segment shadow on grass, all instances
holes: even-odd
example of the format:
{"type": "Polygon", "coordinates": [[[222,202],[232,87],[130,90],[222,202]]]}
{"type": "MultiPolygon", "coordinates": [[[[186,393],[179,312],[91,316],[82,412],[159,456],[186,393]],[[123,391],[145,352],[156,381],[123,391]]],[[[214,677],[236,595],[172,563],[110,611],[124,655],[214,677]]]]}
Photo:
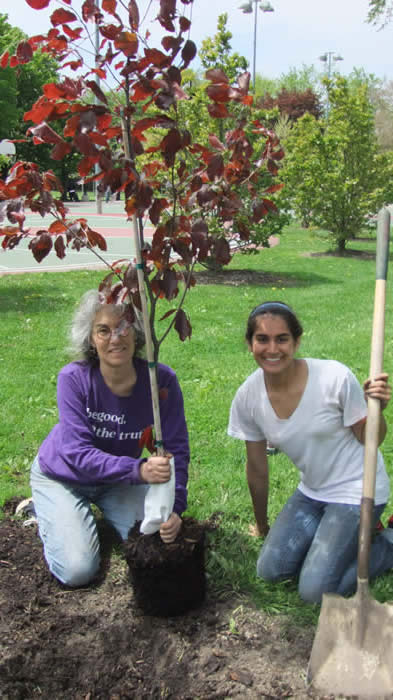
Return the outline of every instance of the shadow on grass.
{"type": "Polygon", "coordinates": [[[38,280],[32,283],[28,280],[23,282],[22,277],[19,284],[15,284],[14,277],[8,287],[6,277],[1,280],[0,289],[0,313],[21,312],[25,314],[38,314],[47,311],[51,311],[68,310],[73,304],[73,298],[67,292],[67,286],[63,281],[59,284],[48,282],[47,278],[41,282],[38,280]]]}
{"type": "Polygon", "coordinates": [[[244,285],[255,286],[265,286],[269,287],[275,285],[290,287],[307,287],[316,284],[331,284],[337,282],[334,279],[308,272],[303,274],[296,275],[287,273],[283,271],[278,274],[267,271],[258,270],[225,268],[220,270],[201,270],[194,273],[194,276],[198,284],[212,284],[230,286],[240,286],[244,285]]]}

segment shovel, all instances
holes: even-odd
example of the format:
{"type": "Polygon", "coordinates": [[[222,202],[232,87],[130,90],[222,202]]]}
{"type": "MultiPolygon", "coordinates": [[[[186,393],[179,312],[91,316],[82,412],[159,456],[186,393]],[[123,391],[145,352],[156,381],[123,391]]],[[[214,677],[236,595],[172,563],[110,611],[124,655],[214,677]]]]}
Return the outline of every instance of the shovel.
{"type": "MultiPolygon", "coordinates": [[[[379,603],[371,598],[369,591],[369,558],[371,543],[372,515],[374,504],[380,410],[380,400],[369,398],[365,440],[363,487],[360,518],[357,575],[357,590],[353,598],[347,599],[335,594],[324,594],[318,625],[309,664],[307,679],[314,689],[323,693],[373,699],[391,697],[393,692],[393,605],[379,603]]],[[[386,209],[381,209],[378,219],[375,297],[371,349],[370,378],[382,371],[384,341],[385,297],[390,231],[390,212],[386,209]]]]}

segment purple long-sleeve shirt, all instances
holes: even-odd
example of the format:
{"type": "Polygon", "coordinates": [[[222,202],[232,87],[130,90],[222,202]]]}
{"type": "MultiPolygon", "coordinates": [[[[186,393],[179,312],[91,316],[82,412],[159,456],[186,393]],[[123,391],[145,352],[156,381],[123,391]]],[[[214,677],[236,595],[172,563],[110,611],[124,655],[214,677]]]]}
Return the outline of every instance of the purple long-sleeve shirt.
{"type": "MultiPolygon", "coordinates": [[[[41,445],[38,455],[41,470],[50,477],[67,482],[85,484],[106,484],[123,482],[129,484],[144,483],[140,477],[141,451],[139,440],[144,429],[153,424],[153,411],[148,367],[147,362],[139,358],[134,358],[137,380],[131,395],[127,397],[115,396],[105,383],[99,368],[83,362],[75,362],[67,365],[59,372],[57,393],[58,399],[59,421],[41,445]]],[[[167,389],[160,400],[160,410],[164,449],[175,457],[176,491],[174,511],[180,515],[187,508],[187,489],[189,454],[188,434],[184,413],[183,397],[176,375],[169,366],[158,364],[158,382],[160,389],[167,389]]]]}

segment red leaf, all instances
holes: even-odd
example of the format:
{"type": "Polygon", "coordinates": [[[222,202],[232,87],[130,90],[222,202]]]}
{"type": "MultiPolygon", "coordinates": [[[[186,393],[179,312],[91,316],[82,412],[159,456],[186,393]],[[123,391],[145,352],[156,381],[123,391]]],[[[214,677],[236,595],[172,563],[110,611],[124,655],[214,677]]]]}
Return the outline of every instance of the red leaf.
{"type": "Polygon", "coordinates": [[[105,104],[107,104],[107,99],[105,95],[99,86],[95,81],[86,81],[86,85],[92,90],[93,94],[97,97],[99,101],[105,104]]]}
{"type": "Polygon", "coordinates": [[[63,141],[61,143],[57,143],[52,150],[50,155],[52,159],[57,160],[59,161],[64,159],[65,156],[72,152],[72,147],[67,142],[63,141]]]}
{"type": "Polygon", "coordinates": [[[136,213],[137,209],[136,200],[135,196],[134,196],[127,198],[125,205],[125,210],[128,216],[130,219],[132,215],[136,213]]]}
{"type": "Polygon", "coordinates": [[[206,88],[206,93],[210,99],[211,99],[215,102],[224,103],[229,102],[230,98],[229,96],[230,90],[230,85],[223,83],[218,83],[210,85],[206,88]]]}
{"type": "Polygon", "coordinates": [[[28,63],[32,59],[33,55],[33,51],[31,46],[28,41],[18,43],[16,54],[19,64],[23,64],[28,63]]]}
{"type": "Polygon", "coordinates": [[[60,235],[56,237],[56,238],[54,246],[55,248],[56,254],[59,259],[63,259],[66,255],[65,250],[65,245],[64,241],[63,236],[60,235]]]}
{"type": "Polygon", "coordinates": [[[214,257],[219,264],[226,265],[231,261],[230,247],[228,242],[225,238],[221,237],[215,241],[214,248],[214,257]]]}
{"type": "Polygon", "coordinates": [[[214,68],[216,69],[211,69],[206,72],[205,75],[206,79],[210,80],[213,83],[227,83],[229,86],[229,81],[224,71],[223,70],[214,68]]]}
{"type": "Polygon", "coordinates": [[[211,117],[214,118],[225,118],[230,116],[227,108],[225,104],[221,103],[221,104],[216,103],[214,104],[208,104],[208,111],[211,117]]]}
{"type": "Polygon", "coordinates": [[[48,7],[50,0],[26,0],[26,2],[31,8],[36,9],[43,9],[47,7],[48,7]]]}
{"type": "Polygon", "coordinates": [[[92,73],[96,74],[99,78],[104,79],[106,79],[107,74],[105,73],[107,72],[100,68],[94,68],[93,70],[92,68],[92,73]]]}
{"type": "Polygon", "coordinates": [[[31,127],[27,130],[33,135],[34,144],[46,143],[47,144],[58,144],[63,143],[63,139],[50,127],[44,122],[36,127],[31,127]]]}
{"type": "Polygon", "coordinates": [[[116,37],[120,34],[120,30],[118,26],[111,24],[107,25],[100,25],[100,29],[99,27],[100,32],[103,37],[112,41],[116,39],[116,37]]]}
{"type": "Polygon", "coordinates": [[[106,148],[108,148],[109,147],[108,140],[103,134],[96,132],[91,132],[89,135],[91,142],[97,145],[100,145],[106,148]]]}
{"type": "Polygon", "coordinates": [[[97,159],[89,157],[85,157],[79,162],[78,167],[78,172],[81,177],[84,177],[88,175],[93,167],[97,159]]]}
{"type": "Polygon", "coordinates": [[[131,262],[127,268],[124,274],[123,278],[123,282],[126,287],[130,290],[138,290],[138,280],[137,269],[131,262]]]}
{"type": "Polygon", "coordinates": [[[64,91],[61,86],[55,83],[48,83],[43,86],[43,91],[45,96],[49,99],[59,99],[64,97],[64,91]]]}
{"type": "Polygon", "coordinates": [[[174,162],[176,153],[183,147],[183,142],[182,137],[178,129],[170,129],[167,134],[162,141],[160,145],[161,150],[164,155],[165,161],[169,168],[174,162]]]}
{"type": "Polygon", "coordinates": [[[187,18],[185,16],[181,16],[179,20],[179,25],[182,32],[185,32],[189,30],[191,26],[191,21],[187,18]]]}
{"type": "Polygon", "coordinates": [[[6,68],[8,64],[9,56],[9,52],[7,51],[1,56],[0,61],[0,67],[2,68],[6,68]]]}
{"type": "Polygon", "coordinates": [[[118,36],[114,41],[114,45],[116,49],[122,51],[126,57],[130,57],[134,56],[137,52],[138,48],[138,39],[136,33],[123,31],[118,36]]]}
{"type": "Polygon", "coordinates": [[[246,96],[249,90],[250,80],[251,76],[249,72],[247,71],[246,71],[238,77],[237,81],[239,88],[245,96],[246,96]]]}
{"type": "Polygon", "coordinates": [[[152,64],[157,67],[161,67],[166,65],[170,59],[163,53],[157,49],[153,48],[154,49],[145,49],[145,56],[148,61],[152,64]]]}
{"type": "Polygon", "coordinates": [[[31,250],[36,261],[40,263],[49,253],[53,245],[51,237],[48,233],[44,232],[36,235],[30,242],[28,247],[31,250]]]}
{"type": "Polygon", "coordinates": [[[261,201],[263,201],[263,203],[269,211],[278,212],[278,209],[275,203],[271,200],[265,198],[261,201]]]}
{"type": "Polygon", "coordinates": [[[176,273],[173,269],[167,269],[164,273],[162,280],[160,280],[160,287],[163,291],[166,299],[171,300],[175,298],[178,294],[178,282],[177,278],[176,273]]]}
{"type": "Polygon", "coordinates": [[[163,47],[167,52],[171,51],[175,52],[179,49],[182,42],[180,37],[166,36],[161,40],[161,43],[163,47]]]}
{"type": "Polygon", "coordinates": [[[265,193],[273,193],[279,191],[284,187],[284,183],[279,183],[281,184],[275,184],[271,186],[265,190],[265,193]]]}
{"type": "Polygon", "coordinates": [[[139,27],[139,13],[138,6],[135,0],[130,0],[128,5],[129,19],[130,25],[133,31],[137,31],[139,27]]]}
{"type": "Polygon", "coordinates": [[[90,139],[88,133],[77,133],[74,138],[74,142],[79,151],[85,156],[93,157],[98,155],[98,151],[94,144],[90,139]]]}
{"type": "MultiPolygon", "coordinates": [[[[67,26],[69,25],[64,25],[62,29],[67,36],[73,41],[79,39],[83,31],[82,27],[79,27],[74,30],[67,26]]],[[[76,70],[76,69],[84,64],[81,58],[77,61],[71,61],[62,65],[62,68],[65,68],[66,66],[70,66],[72,70],[76,70]]]]}
{"type": "Polygon", "coordinates": [[[183,309],[179,309],[176,314],[176,318],[174,326],[179,335],[180,340],[184,341],[187,338],[191,338],[192,332],[191,325],[183,309]]]}
{"type": "Polygon", "coordinates": [[[254,99],[252,95],[247,95],[243,97],[242,102],[244,104],[247,106],[252,106],[254,101],[254,99]]]}
{"type": "Polygon", "coordinates": [[[62,221],[56,220],[50,224],[50,225],[48,229],[49,233],[53,234],[57,234],[66,232],[67,230],[67,226],[62,221]]]}
{"type": "Polygon", "coordinates": [[[153,432],[153,426],[147,426],[142,432],[142,434],[139,440],[139,446],[141,449],[145,448],[151,453],[155,452],[155,448],[153,432]]]}
{"type": "Polygon", "coordinates": [[[105,251],[107,250],[107,244],[105,238],[99,233],[87,227],[86,234],[89,242],[92,247],[97,246],[100,250],[105,251]]]}
{"type": "Polygon", "coordinates": [[[217,154],[211,158],[208,165],[207,172],[210,181],[214,181],[217,178],[221,177],[224,171],[224,161],[221,155],[217,154]]]}
{"type": "Polygon", "coordinates": [[[96,16],[96,15],[99,11],[94,1],[95,0],[85,0],[85,2],[83,2],[82,9],[82,16],[84,21],[86,22],[90,20],[94,20],[96,16]]]}
{"type": "Polygon", "coordinates": [[[225,147],[223,143],[218,139],[216,135],[212,134],[209,134],[209,142],[212,147],[217,150],[224,151],[225,147]]]}
{"type": "Polygon", "coordinates": [[[117,0],[102,0],[102,9],[106,12],[110,14],[115,15],[116,13],[117,0]]]}
{"type": "Polygon", "coordinates": [[[176,313],[176,309],[171,309],[165,313],[159,320],[160,321],[164,320],[175,313],[176,313]]]}
{"type": "Polygon", "coordinates": [[[53,26],[56,26],[70,22],[76,21],[77,17],[74,13],[68,10],[62,8],[58,8],[60,9],[55,10],[51,16],[50,20],[53,26]]]}
{"type": "Polygon", "coordinates": [[[159,221],[161,213],[168,205],[168,201],[164,198],[156,198],[153,202],[152,206],[150,207],[149,214],[150,219],[153,225],[157,225],[159,221]]]}
{"type": "Polygon", "coordinates": [[[194,42],[190,40],[187,40],[182,50],[181,54],[184,64],[183,68],[187,67],[188,65],[194,58],[196,56],[197,50],[196,46],[194,42]]]}
{"type": "Polygon", "coordinates": [[[264,200],[253,203],[253,210],[253,218],[252,216],[254,222],[258,222],[268,213],[268,209],[264,202],[264,200]]]}

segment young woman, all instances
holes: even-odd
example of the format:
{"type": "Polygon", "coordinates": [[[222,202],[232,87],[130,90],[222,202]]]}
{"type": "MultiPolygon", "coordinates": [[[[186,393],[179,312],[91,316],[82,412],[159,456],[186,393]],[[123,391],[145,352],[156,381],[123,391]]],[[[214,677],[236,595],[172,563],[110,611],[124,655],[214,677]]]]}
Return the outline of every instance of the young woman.
{"type": "MultiPolygon", "coordinates": [[[[300,344],[302,326],[291,308],[282,302],[267,302],[255,307],[248,318],[246,340],[259,368],[239,388],[232,404],[228,431],[231,436],[245,441],[247,456],[247,477],[257,525],[257,533],[266,537],[257,564],[257,574],[265,580],[274,582],[294,577],[299,578],[299,593],[306,602],[320,602],[324,592],[351,593],[356,589],[358,532],[362,486],[364,442],[367,413],[366,395],[380,400],[383,410],[392,396],[386,373],[365,381],[363,390],[352,372],[344,365],[334,360],[300,359],[295,356],[300,344]],[[269,530],[268,521],[268,463],[266,453],[267,440],[286,454],[300,471],[300,483],[269,530]]],[[[370,575],[375,576],[393,567],[393,530],[386,530],[375,537],[371,548],[370,575]]],[[[382,456],[378,451],[374,522],[378,522],[389,496],[389,482],[382,456]]],[[[386,433],[386,423],[381,415],[379,441],[381,445],[386,433]]]]}
{"type": "MultiPolygon", "coordinates": [[[[152,455],[149,459],[141,459],[140,438],[143,430],[153,423],[152,402],[147,362],[136,355],[144,343],[144,338],[136,323],[131,324],[127,319],[127,306],[102,304],[95,289],[85,294],[76,313],[71,330],[71,338],[75,354],[81,359],[65,366],[59,373],[58,383],[59,422],[44,441],[32,466],[31,475],[32,495],[45,555],[50,571],[63,583],[73,587],[85,585],[96,576],[100,564],[99,541],[91,503],[95,504],[124,540],[136,520],[142,520],[147,484],[167,482],[170,477],[169,457],[152,455]]],[[[174,541],[181,527],[181,514],[186,509],[189,449],[182,394],[175,374],[169,367],[160,364],[158,368],[159,389],[164,389],[160,404],[164,449],[174,457],[176,488],[174,511],[160,529],[161,538],[167,543],[174,541]]]]}

